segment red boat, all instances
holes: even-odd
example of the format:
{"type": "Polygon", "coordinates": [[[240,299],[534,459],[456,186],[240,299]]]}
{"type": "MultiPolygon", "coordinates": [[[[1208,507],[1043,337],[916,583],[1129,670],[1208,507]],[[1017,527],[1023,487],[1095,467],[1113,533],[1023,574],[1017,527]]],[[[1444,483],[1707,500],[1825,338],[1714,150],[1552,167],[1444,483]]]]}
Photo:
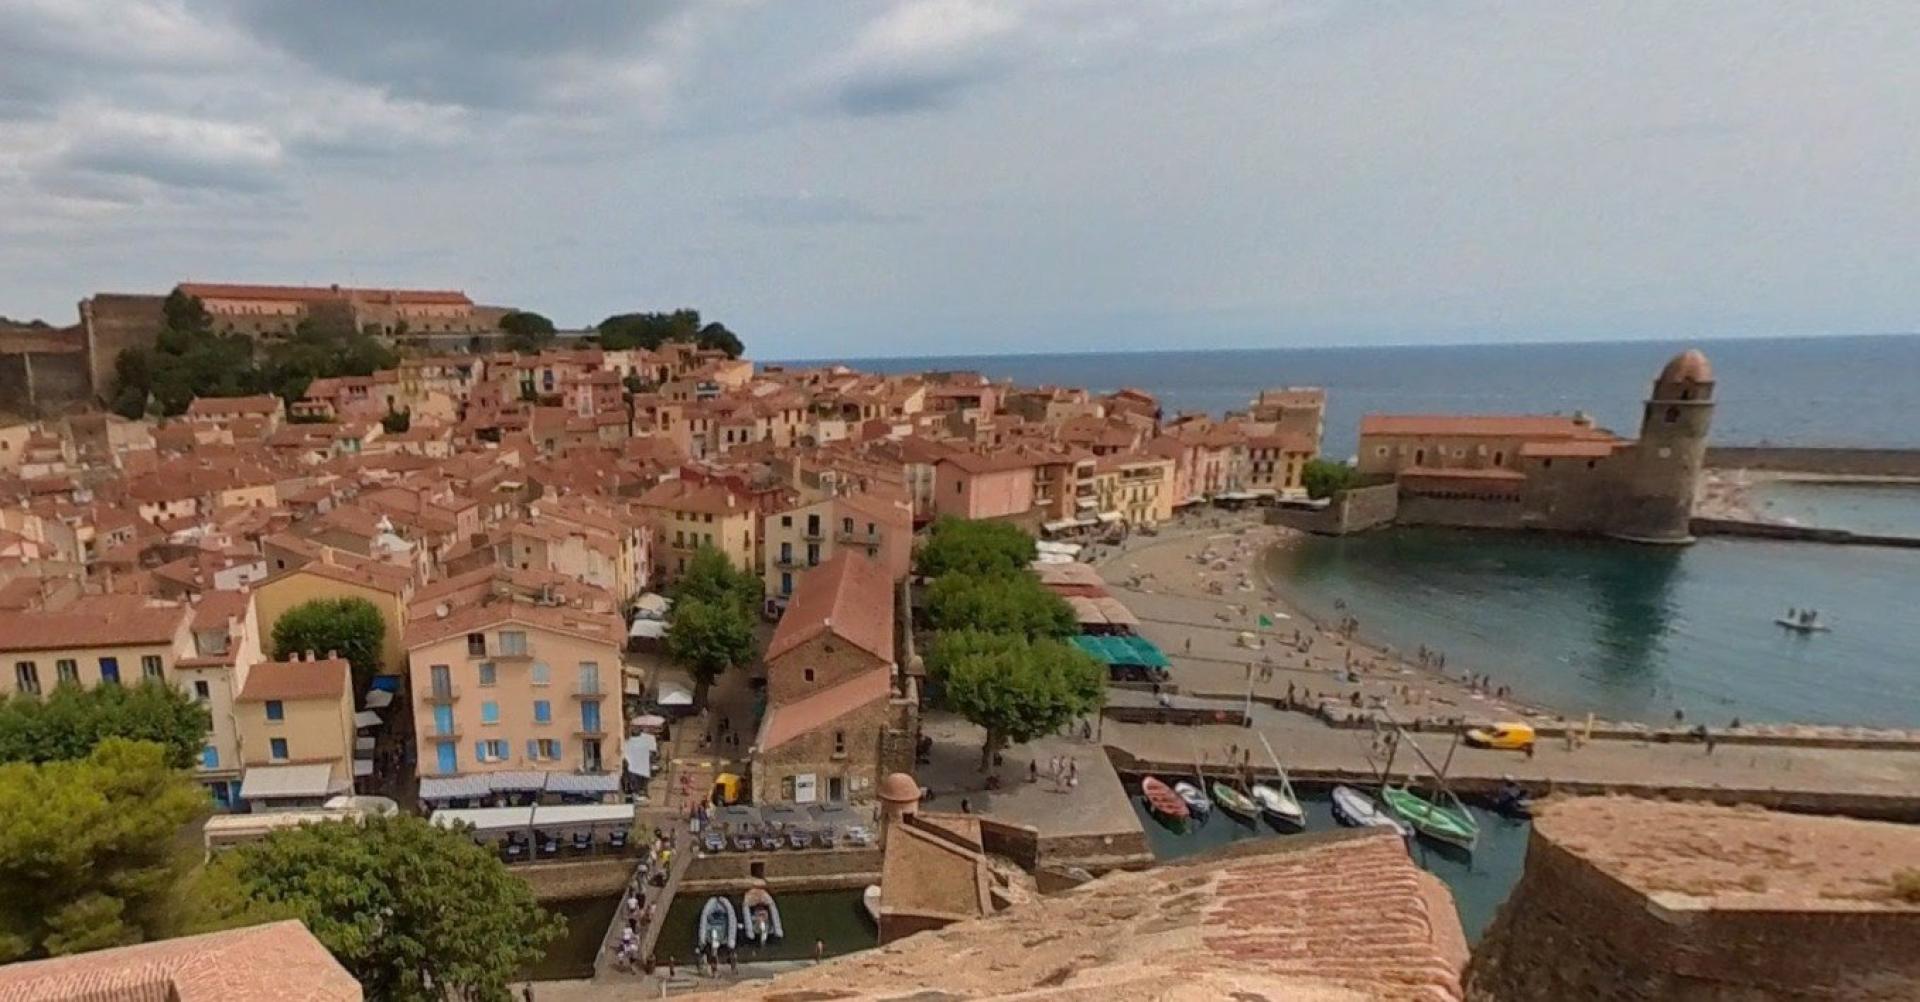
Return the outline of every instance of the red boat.
{"type": "Polygon", "coordinates": [[[1184,820],[1190,816],[1190,810],[1185,801],[1166,784],[1154,777],[1148,776],[1142,780],[1141,790],[1151,809],[1157,814],[1167,819],[1184,820]]]}

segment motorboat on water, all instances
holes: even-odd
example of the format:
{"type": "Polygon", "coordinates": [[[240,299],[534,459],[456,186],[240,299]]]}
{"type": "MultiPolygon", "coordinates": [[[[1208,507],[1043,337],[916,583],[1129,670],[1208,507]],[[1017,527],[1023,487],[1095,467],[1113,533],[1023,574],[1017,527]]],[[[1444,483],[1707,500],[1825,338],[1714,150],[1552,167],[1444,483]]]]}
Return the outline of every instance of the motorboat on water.
{"type": "Polygon", "coordinates": [[[1818,610],[1808,609],[1789,609],[1786,615],[1775,619],[1775,623],[1784,628],[1804,634],[1829,632],[1831,627],[1822,622],[1818,610]]]}
{"type": "Polygon", "coordinates": [[[883,891],[879,885],[869,885],[864,888],[862,896],[862,904],[867,915],[877,924],[880,918],[880,904],[883,891]]]}
{"type": "Polygon", "coordinates": [[[1392,812],[1421,835],[1472,851],[1477,841],[1479,827],[1469,811],[1454,798],[1452,805],[1436,803],[1423,797],[1406,787],[1389,785],[1382,788],[1381,799],[1392,812]]]}
{"type": "Polygon", "coordinates": [[[771,894],[763,888],[756,887],[747,891],[743,897],[742,910],[746,935],[748,940],[764,947],[770,939],[775,940],[784,938],[784,931],[778,907],[771,894]]]}
{"type": "Polygon", "coordinates": [[[1226,812],[1241,820],[1251,822],[1259,816],[1260,808],[1258,804],[1234,787],[1222,781],[1215,781],[1211,788],[1213,800],[1226,812]]]}
{"type": "Polygon", "coordinates": [[[1265,783],[1254,783],[1251,788],[1252,799],[1259,804],[1261,812],[1276,826],[1298,830],[1304,826],[1305,820],[1304,811],[1295,797],[1291,796],[1279,787],[1265,783]]]}
{"type": "Polygon", "coordinates": [[[1334,788],[1331,794],[1332,813],[1337,822],[1347,827],[1378,827],[1392,830],[1404,838],[1411,837],[1412,831],[1379,805],[1373,798],[1349,786],[1341,785],[1334,788]]]}
{"type": "Polygon", "coordinates": [[[739,921],[737,912],[731,900],[722,896],[709,897],[702,908],[697,929],[696,950],[724,947],[730,949],[737,947],[739,921]]]}
{"type": "Polygon", "coordinates": [[[1206,792],[1195,783],[1184,780],[1173,783],[1173,791],[1188,806],[1190,815],[1197,817],[1205,817],[1210,811],[1213,805],[1206,792]]]}
{"type": "Polygon", "coordinates": [[[1163,782],[1152,776],[1146,776],[1141,783],[1141,791],[1151,810],[1158,816],[1168,821],[1183,822],[1191,816],[1191,811],[1185,800],[1163,782]]]}

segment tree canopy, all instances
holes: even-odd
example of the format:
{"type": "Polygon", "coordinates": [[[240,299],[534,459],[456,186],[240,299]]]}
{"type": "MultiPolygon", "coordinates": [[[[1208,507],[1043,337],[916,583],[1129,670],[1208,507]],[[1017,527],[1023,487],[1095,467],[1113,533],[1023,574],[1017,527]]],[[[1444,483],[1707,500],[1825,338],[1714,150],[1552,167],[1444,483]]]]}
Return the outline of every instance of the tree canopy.
{"type": "Polygon", "coordinates": [[[689,669],[702,686],[709,685],[726,669],[751,661],[757,650],[752,618],[737,605],[726,601],[693,599],[676,602],[665,638],[668,655],[689,669]]]}
{"type": "Polygon", "coordinates": [[[326,314],[303,318],[290,336],[262,347],[245,334],[215,332],[202,302],[175,289],[163,305],[164,326],[152,348],[127,348],[115,360],[116,382],[111,406],[120,415],[135,419],[151,411],[164,415],[182,414],[195,397],[228,397],[270,392],[284,399],[298,399],[316,377],[363,376],[397,364],[398,355],[376,337],[326,314]]]}
{"type": "Polygon", "coordinates": [[[1016,526],[1005,522],[944,517],[934,522],[927,541],[917,554],[916,571],[923,576],[936,577],[951,573],[992,576],[1026,573],[1036,554],[1036,546],[1032,537],[1016,526]]]}
{"type": "Polygon", "coordinates": [[[1352,466],[1344,462],[1315,458],[1307,461],[1302,468],[1302,482],[1310,498],[1322,499],[1353,486],[1357,479],[1357,473],[1352,466]]]}
{"type": "Polygon", "coordinates": [[[522,353],[534,353],[551,344],[554,339],[556,328],[550,319],[538,313],[514,310],[504,314],[498,322],[499,329],[507,334],[507,345],[511,350],[522,353]]]}
{"type": "Polygon", "coordinates": [[[180,828],[211,808],[207,794],[186,773],[171,767],[168,750],[157,744],[112,738],[100,742],[84,759],[0,765],[0,913],[0,962],[72,953],[136,943],[175,933],[177,889],[192,858],[178,836],[180,828]]]}
{"type": "Polygon", "coordinates": [[[1014,634],[1029,638],[1070,636],[1077,631],[1078,622],[1070,606],[1031,574],[985,576],[951,571],[935,579],[925,591],[926,622],[933,630],[971,630],[1014,634]]]}
{"type": "Polygon", "coordinates": [[[656,349],[668,341],[690,342],[703,349],[724,351],[729,357],[737,358],[744,352],[744,345],[738,337],[722,324],[715,322],[703,323],[699,310],[684,308],[669,312],[649,312],[618,314],[606,318],[596,326],[602,349],[623,350],[634,348],[656,349]]]}
{"type": "Polygon", "coordinates": [[[209,710],[177,688],[155,680],[143,680],[135,686],[105,685],[84,689],[76,685],[60,685],[43,698],[18,693],[0,705],[0,762],[39,763],[87,758],[103,741],[115,738],[152,742],[161,747],[170,768],[189,768],[199,757],[211,725],[209,710]]]}
{"type": "Polygon", "coordinates": [[[759,576],[735,567],[729,558],[717,548],[709,545],[703,545],[698,548],[685,569],[669,588],[669,594],[677,606],[692,601],[699,601],[731,605],[738,608],[750,618],[757,612],[763,597],[763,584],[759,576]]]}
{"type": "Polygon", "coordinates": [[[928,667],[944,694],[946,705],[986,731],[980,769],[989,770],[997,753],[1009,743],[1023,743],[1056,732],[1077,719],[1097,711],[1105,701],[1106,683],[1104,668],[1090,656],[1060,640],[1049,639],[1030,641],[1015,635],[968,630],[937,634],[929,650],[928,667]]]}
{"type": "Polygon", "coordinates": [[[275,832],[263,840],[231,849],[212,864],[205,880],[217,905],[207,924],[225,926],[225,916],[287,914],[298,917],[362,986],[368,998],[397,1001],[446,999],[508,1000],[508,985],[564,928],[564,922],[539,908],[527,883],[510,873],[494,854],[474,843],[467,831],[442,828],[416,817],[404,815],[304,825],[275,832]]]}
{"type": "Polygon", "coordinates": [[[275,660],[286,660],[300,654],[310,653],[321,656],[334,652],[347,659],[352,667],[356,693],[363,691],[384,666],[381,659],[387,627],[377,607],[365,599],[348,597],[333,599],[315,599],[294,607],[282,615],[272,628],[272,649],[275,660]]]}

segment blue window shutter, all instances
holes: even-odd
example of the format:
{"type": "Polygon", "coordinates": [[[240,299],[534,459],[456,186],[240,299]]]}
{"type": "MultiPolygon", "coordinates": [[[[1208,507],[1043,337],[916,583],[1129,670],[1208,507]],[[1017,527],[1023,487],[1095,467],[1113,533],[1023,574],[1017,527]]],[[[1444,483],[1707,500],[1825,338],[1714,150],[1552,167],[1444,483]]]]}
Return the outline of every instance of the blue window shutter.
{"type": "Polygon", "coordinates": [[[484,759],[486,755],[486,748],[487,742],[483,741],[477,741],[475,747],[476,759],[484,759]]]}
{"type": "Polygon", "coordinates": [[[536,760],[539,756],[539,743],[538,739],[527,739],[527,756],[529,760],[536,760]]]}

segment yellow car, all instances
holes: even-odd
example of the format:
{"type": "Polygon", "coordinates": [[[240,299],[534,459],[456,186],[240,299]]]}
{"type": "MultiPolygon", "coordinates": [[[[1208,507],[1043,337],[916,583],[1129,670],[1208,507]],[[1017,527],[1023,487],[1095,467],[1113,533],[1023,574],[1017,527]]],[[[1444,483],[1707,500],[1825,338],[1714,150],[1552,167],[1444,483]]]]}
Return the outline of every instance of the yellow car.
{"type": "Polygon", "coordinates": [[[1476,747],[1509,750],[1526,750],[1535,744],[1535,733],[1532,726],[1524,723],[1499,723],[1483,728],[1478,727],[1467,730],[1465,736],[1467,743],[1476,747]]]}

